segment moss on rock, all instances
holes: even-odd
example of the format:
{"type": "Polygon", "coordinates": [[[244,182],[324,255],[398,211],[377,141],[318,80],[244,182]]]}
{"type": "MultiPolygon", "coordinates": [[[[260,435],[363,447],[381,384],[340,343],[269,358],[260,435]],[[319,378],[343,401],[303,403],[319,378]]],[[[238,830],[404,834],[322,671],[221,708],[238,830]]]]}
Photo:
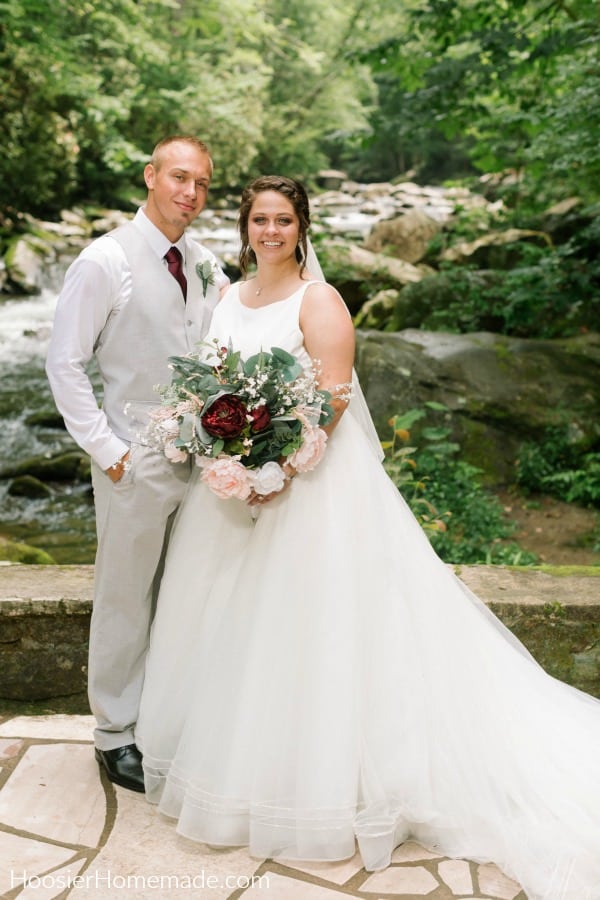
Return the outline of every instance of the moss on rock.
{"type": "Polygon", "coordinates": [[[55,565],[55,561],[49,554],[40,549],[24,543],[10,541],[0,536],[0,560],[6,562],[28,564],[55,565]]]}

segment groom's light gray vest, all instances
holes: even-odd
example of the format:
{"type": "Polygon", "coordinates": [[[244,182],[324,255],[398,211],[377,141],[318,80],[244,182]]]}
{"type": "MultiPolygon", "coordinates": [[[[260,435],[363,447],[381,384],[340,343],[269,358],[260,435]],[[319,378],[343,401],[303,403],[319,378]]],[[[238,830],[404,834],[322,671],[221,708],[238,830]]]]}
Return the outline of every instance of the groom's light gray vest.
{"type": "Polygon", "coordinates": [[[136,227],[129,223],[114,230],[109,236],[120,244],[128,260],[132,277],[132,292],[129,301],[111,315],[100,335],[95,351],[104,389],[103,408],[113,432],[126,441],[134,439],[135,429],[125,411],[126,404],[140,401],[160,403],[154,386],[169,383],[172,374],[168,366],[168,357],[185,354],[194,349],[207,333],[213,310],[219,298],[219,288],[214,284],[209,284],[204,298],[202,280],[195,272],[196,263],[208,258],[205,250],[190,239],[186,239],[186,253],[187,303],[183,298],[179,285],[136,227]]]}

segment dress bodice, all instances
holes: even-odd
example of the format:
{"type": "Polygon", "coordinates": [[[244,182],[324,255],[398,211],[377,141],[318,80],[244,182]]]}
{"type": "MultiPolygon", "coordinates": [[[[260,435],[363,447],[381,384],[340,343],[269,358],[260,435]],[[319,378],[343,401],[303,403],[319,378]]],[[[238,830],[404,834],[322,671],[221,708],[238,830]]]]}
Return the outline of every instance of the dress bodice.
{"type": "Polygon", "coordinates": [[[303,367],[308,368],[312,362],[304,344],[304,337],[299,325],[300,311],[305,291],[315,281],[307,281],[288,297],[261,307],[247,307],[241,302],[239,281],[230,288],[216,308],[207,337],[208,342],[216,339],[226,345],[230,342],[234,350],[239,351],[244,359],[261,350],[270,351],[272,346],[280,347],[296,357],[303,367]]]}

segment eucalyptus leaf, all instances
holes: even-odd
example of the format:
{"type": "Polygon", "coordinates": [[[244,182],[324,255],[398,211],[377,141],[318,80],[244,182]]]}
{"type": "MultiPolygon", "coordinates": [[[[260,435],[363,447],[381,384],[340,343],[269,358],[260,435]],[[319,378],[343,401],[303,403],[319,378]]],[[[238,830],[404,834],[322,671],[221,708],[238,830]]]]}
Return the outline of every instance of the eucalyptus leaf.
{"type": "Polygon", "coordinates": [[[190,413],[185,413],[179,427],[179,436],[182,441],[186,443],[192,441],[194,434],[196,416],[190,413]]]}
{"type": "MultiPolygon", "coordinates": [[[[210,447],[213,443],[213,438],[203,427],[200,414],[195,417],[195,430],[198,437],[201,443],[207,447],[210,447]]],[[[218,441],[214,441],[215,445],[218,441]]],[[[214,448],[213,451],[214,454],[214,448]]]]}
{"type": "Polygon", "coordinates": [[[281,348],[277,347],[272,347],[271,352],[274,358],[282,362],[287,366],[293,366],[296,362],[295,357],[288,352],[281,348]]]}

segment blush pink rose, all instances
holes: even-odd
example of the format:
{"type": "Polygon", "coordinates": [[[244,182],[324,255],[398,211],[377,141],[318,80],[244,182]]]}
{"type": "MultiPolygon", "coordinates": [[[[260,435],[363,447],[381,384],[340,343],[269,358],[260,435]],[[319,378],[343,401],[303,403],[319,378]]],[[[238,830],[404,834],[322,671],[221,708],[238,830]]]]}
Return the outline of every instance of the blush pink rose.
{"type": "Polygon", "coordinates": [[[164,450],[164,454],[171,462],[176,463],[185,462],[188,458],[188,454],[186,451],[176,447],[174,442],[170,441],[165,444],[164,450]]]}
{"type": "Polygon", "coordinates": [[[248,470],[239,462],[231,457],[221,459],[197,459],[197,463],[201,466],[202,470],[201,478],[216,495],[224,500],[232,498],[243,500],[247,499],[251,491],[251,485],[248,470]]]}
{"type": "Polygon", "coordinates": [[[310,471],[315,468],[321,460],[324,454],[326,448],[327,436],[326,432],[320,428],[309,427],[303,429],[303,444],[286,459],[299,473],[310,471]]]}

